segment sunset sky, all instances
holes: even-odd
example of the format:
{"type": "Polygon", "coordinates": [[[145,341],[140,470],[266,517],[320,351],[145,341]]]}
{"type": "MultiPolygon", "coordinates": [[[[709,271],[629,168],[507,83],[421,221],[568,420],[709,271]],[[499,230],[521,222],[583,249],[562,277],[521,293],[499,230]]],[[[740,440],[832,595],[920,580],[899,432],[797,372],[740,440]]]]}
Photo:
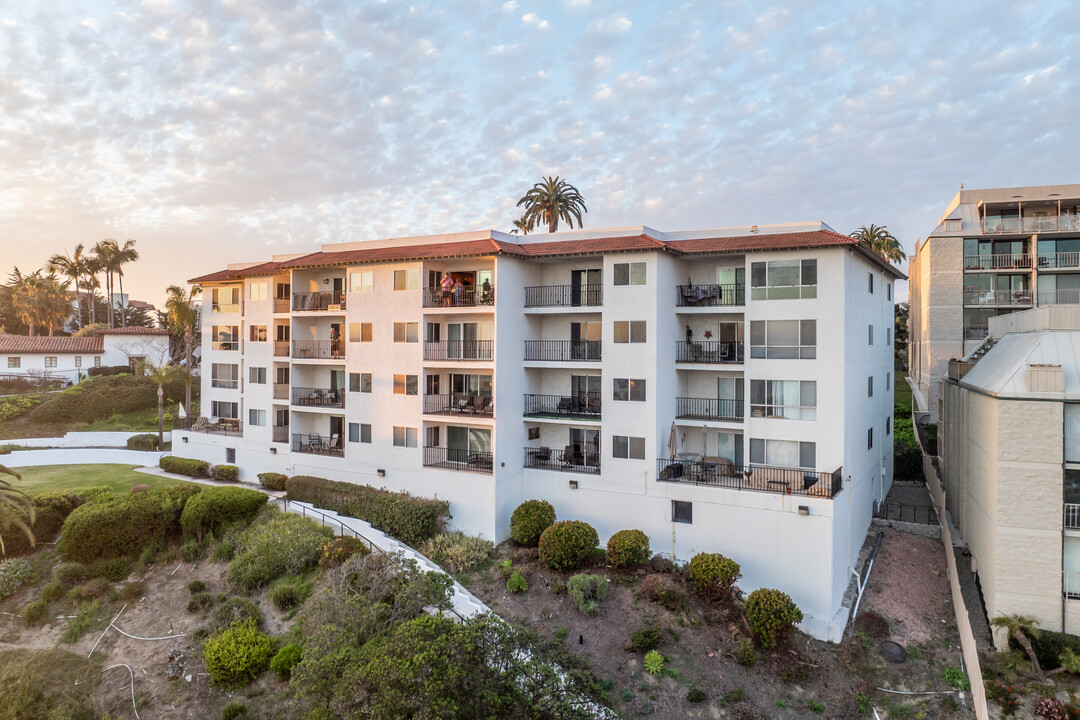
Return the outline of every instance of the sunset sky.
{"type": "Polygon", "coordinates": [[[646,224],[667,231],[821,219],[844,234],[869,222],[887,225],[912,253],[916,238],[925,236],[962,182],[969,188],[1080,182],[1077,157],[1080,98],[1080,27],[1075,6],[1065,2],[856,2],[765,4],[754,2],[435,2],[41,2],[0,0],[0,272],[36,269],[53,253],[106,238],[135,239],[144,259],[128,270],[124,285],[134,297],[160,303],[166,286],[235,262],[316,249],[320,243],[513,226],[516,200],[542,175],[559,174],[577,186],[588,202],[587,228],[646,224]]]}

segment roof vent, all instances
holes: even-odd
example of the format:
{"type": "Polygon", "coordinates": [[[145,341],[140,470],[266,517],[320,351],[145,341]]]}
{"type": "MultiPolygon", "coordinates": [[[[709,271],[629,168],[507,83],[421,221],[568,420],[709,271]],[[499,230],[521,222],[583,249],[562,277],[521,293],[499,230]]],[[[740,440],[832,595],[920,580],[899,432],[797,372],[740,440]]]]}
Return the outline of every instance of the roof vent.
{"type": "Polygon", "coordinates": [[[756,225],[752,225],[750,231],[752,233],[757,233],[758,231],[758,226],[756,225]]]}
{"type": "Polygon", "coordinates": [[[1029,364],[1027,376],[1028,388],[1030,392],[1057,393],[1063,393],[1065,389],[1064,374],[1061,365],[1037,364],[1029,364]]]}

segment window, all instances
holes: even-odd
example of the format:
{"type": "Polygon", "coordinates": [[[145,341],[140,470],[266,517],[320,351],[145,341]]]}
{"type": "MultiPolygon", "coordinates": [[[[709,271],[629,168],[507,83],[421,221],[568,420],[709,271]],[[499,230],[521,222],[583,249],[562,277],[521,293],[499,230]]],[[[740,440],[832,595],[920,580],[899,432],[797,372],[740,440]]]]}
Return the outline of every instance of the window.
{"type": "Polygon", "coordinates": [[[751,321],[751,358],[786,359],[811,359],[816,357],[816,320],[772,320],[772,321],[751,321]]]}
{"type": "Polygon", "coordinates": [[[238,379],[239,381],[238,365],[234,364],[226,364],[212,363],[212,387],[230,389],[235,389],[239,387],[238,379]]]}
{"type": "Polygon", "coordinates": [[[266,410],[249,409],[249,415],[248,424],[254,426],[266,426],[266,410]]]}
{"type": "Polygon", "coordinates": [[[646,321],[614,321],[614,343],[646,343],[646,321]]]}
{"type": "Polygon", "coordinates": [[[763,465],[779,467],[796,467],[813,470],[816,466],[816,445],[812,442],[802,442],[783,440],[771,440],[755,438],[750,438],[750,463],[757,465],[763,465]]]}
{"type": "Polygon", "coordinates": [[[350,292],[359,293],[369,293],[373,291],[373,271],[359,271],[350,273],[349,277],[350,285],[350,292]]]}
{"type": "Polygon", "coordinates": [[[396,447],[409,447],[413,448],[417,447],[417,428],[393,426],[393,445],[396,447]]]}
{"type": "Polygon", "coordinates": [[[371,435],[371,425],[362,423],[360,425],[360,443],[370,444],[372,442],[371,435]]]}
{"type": "Polygon", "coordinates": [[[419,269],[396,270],[394,272],[394,291],[411,290],[417,290],[419,287],[419,269]]]}
{"type": "Polygon", "coordinates": [[[874,292],[874,277],[873,273],[868,273],[868,292],[872,295],[874,292]]]}
{"type": "Polygon", "coordinates": [[[249,328],[249,341],[254,342],[263,342],[267,341],[267,325],[251,325],[249,328]]]}
{"type": "Polygon", "coordinates": [[[212,350],[234,351],[239,350],[239,337],[238,326],[212,326],[212,350]]]}
{"type": "Polygon", "coordinates": [[[226,448],[226,463],[234,464],[236,461],[236,450],[233,448],[226,448]]]}
{"type": "Polygon", "coordinates": [[[751,417],[781,418],[801,420],[816,420],[816,381],[751,380],[751,417]]]}
{"type": "Polygon", "coordinates": [[[806,259],[804,260],[780,260],[764,262],[754,262],[751,266],[751,298],[755,300],[778,299],[816,298],[817,272],[816,259],[806,259]]]}
{"type": "Polygon", "coordinates": [[[276,341],[279,342],[288,343],[291,336],[291,330],[289,324],[275,324],[276,336],[276,341]]]}
{"type": "Polygon", "coordinates": [[[94,361],[94,366],[97,367],[101,367],[102,361],[102,360],[101,356],[95,356],[94,361]]]}
{"type": "Polygon", "coordinates": [[[890,435],[892,428],[892,417],[890,416],[886,418],[885,431],[885,435],[890,435]]]}
{"type": "Polygon", "coordinates": [[[693,519],[692,506],[692,502],[672,500],[672,522],[677,523],[692,524],[693,519]]]}
{"type": "Polygon", "coordinates": [[[646,262],[634,262],[632,263],[617,263],[613,265],[614,275],[614,286],[646,285],[646,262]]]}
{"type": "Polygon", "coordinates": [[[643,438],[614,435],[612,439],[613,453],[613,458],[630,459],[645,459],[645,439],[643,438]]]}
{"type": "Polygon", "coordinates": [[[75,356],[74,360],[74,364],[76,368],[82,367],[82,357],[80,356],[75,356]]]}
{"type": "Polygon", "coordinates": [[[869,376],[867,382],[868,393],[868,397],[873,397],[873,376],[869,376]]]}
{"type": "Polygon", "coordinates": [[[885,390],[887,391],[891,390],[891,372],[887,372],[886,375],[886,383],[885,390]]]}
{"type": "Polygon", "coordinates": [[[886,328],[886,344],[891,346],[892,342],[892,328],[886,328]]]}
{"type": "Polygon", "coordinates": [[[291,283],[276,283],[276,284],[275,298],[278,299],[286,300],[290,298],[291,288],[291,283]]]}
{"type": "Polygon", "coordinates": [[[418,322],[394,322],[394,343],[418,343],[418,322]]]}
{"type": "Polygon", "coordinates": [[[287,385],[290,381],[290,376],[289,367],[277,367],[275,370],[275,383],[281,385],[287,385]]]}
{"type": "Polygon", "coordinates": [[[394,394],[399,395],[409,395],[414,396],[418,394],[418,375],[394,374],[394,394]]]}
{"type": "Polygon", "coordinates": [[[267,369],[264,367],[249,367],[249,382],[253,384],[266,384],[267,380],[267,369]]]}
{"type": "Polygon", "coordinates": [[[45,360],[45,368],[53,368],[57,367],[57,356],[46,356],[44,360],[45,360]]]}
{"type": "Polygon", "coordinates": [[[369,322],[365,323],[349,323],[349,342],[372,342],[372,323],[369,322]]]}
{"type": "Polygon", "coordinates": [[[349,390],[351,392],[372,393],[372,373],[349,373],[349,380],[350,383],[349,390]]]}
{"type": "Polygon", "coordinates": [[[212,292],[212,311],[216,313],[231,312],[238,312],[240,299],[240,287],[233,287],[231,288],[214,288],[212,292]]]}
{"type": "Polygon", "coordinates": [[[8,357],[8,368],[21,368],[21,357],[8,357]]]}
{"type": "Polygon", "coordinates": [[[873,428],[869,428],[867,431],[867,448],[868,450],[873,448],[873,428]]]}
{"type": "Polygon", "coordinates": [[[264,281],[262,282],[256,282],[249,284],[249,300],[266,300],[268,295],[268,283],[264,281]]]}
{"type": "Polygon", "coordinates": [[[212,401],[211,408],[211,417],[231,419],[238,419],[238,403],[234,402],[212,401]]]}
{"type": "Polygon", "coordinates": [[[887,300],[892,301],[892,283],[888,282],[887,282],[886,286],[887,292],[887,300]]]}
{"type": "Polygon", "coordinates": [[[615,378],[613,381],[613,401],[646,402],[646,379],[637,379],[615,378]]]}
{"type": "Polygon", "coordinates": [[[874,330],[873,325],[868,325],[868,345],[873,345],[874,339],[874,330]]]}

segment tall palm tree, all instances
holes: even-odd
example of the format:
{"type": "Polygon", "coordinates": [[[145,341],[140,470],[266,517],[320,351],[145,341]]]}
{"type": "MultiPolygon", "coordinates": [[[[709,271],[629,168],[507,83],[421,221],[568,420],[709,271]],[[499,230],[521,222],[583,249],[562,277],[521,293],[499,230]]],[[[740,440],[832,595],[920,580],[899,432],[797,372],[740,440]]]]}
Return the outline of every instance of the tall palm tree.
{"type": "Polygon", "coordinates": [[[46,267],[51,272],[68,278],[74,282],[76,301],[76,328],[83,326],[82,316],[83,302],[80,292],[80,281],[86,270],[85,266],[84,247],[81,243],[76,245],[74,251],[71,255],[65,254],[55,254],[49,259],[46,267]]]}
{"type": "Polygon", "coordinates": [[[557,231],[560,219],[566,221],[572,230],[575,219],[579,227],[583,227],[581,214],[587,211],[584,200],[576,188],[557,176],[553,178],[549,176],[543,182],[537,183],[518,201],[517,207],[525,206],[523,218],[530,230],[541,224],[547,224],[551,234],[557,231]]]}
{"type": "Polygon", "coordinates": [[[159,366],[147,360],[143,365],[143,371],[157,386],[158,416],[158,451],[163,450],[163,427],[164,405],[164,385],[176,376],[179,368],[165,364],[159,366]]]}
{"type": "Polygon", "coordinates": [[[106,277],[107,321],[110,328],[115,327],[113,299],[113,277],[118,267],[117,259],[120,253],[120,247],[115,239],[108,238],[97,243],[94,248],[94,253],[96,257],[100,272],[104,272],[106,277]]]}
{"type": "Polygon", "coordinates": [[[999,616],[991,620],[991,625],[996,628],[1006,629],[1008,635],[1014,639],[1026,653],[1036,675],[1041,675],[1042,671],[1029,637],[1038,639],[1041,634],[1037,621],[1031,617],[1016,614],[999,616]]]}
{"type": "Polygon", "coordinates": [[[126,328],[126,313],[124,312],[126,305],[123,292],[123,266],[139,259],[139,252],[134,248],[135,240],[129,239],[117,250],[114,258],[116,271],[118,277],[119,287],[119,293],[121,297],[121,325],[126,328]]]}
{"type": "Polygon", "coordinates": [[[529,225],[524,215],[522,217],[513,221],[514,228],[509,232],[512,234],[518,234],[519,232],[523,235],[527,235],[532,228],[529,225]]]}
{"type": "Polygon", "coordinates": [[[182,286],[172,285],[167,288],[166,310],[167,328],[173,335],[182,337],[185,351],[185,366],[187,370],[185,381],[185,410],[190,413],[192,409],[191,404],[191,371],[192,367],[194,338],[199,322],[199,313],[194,301],[201,291],[200,287],[194,286],[189,294],[182,286]]]}
{"type": "Polygon", "coordinates": [[[89,323],[94,324],[97,322],[96,317],[96,290],[100,289],[101,285],[100,281],[97,276],[103,269],[101,262],[96,253],[96,249],[86,256],[84,263],[85,267],[86,279],[83,286],[87,288],[89,304],[89,323]]]}
{"type": "Polygon", "coordinates": [[[63,327],[71,313],[71,307],[66,288],[55,275],[45,275],[39,270],[24,275],[16,266],[10,276],[11,306],[15,316],[29,327],[29,335],[37,335],[40,328],[47,328],[51,336],[57,327],[63,327]]]}
{"type": "MultiPolygon", "coordinates": [[[[7,553],[3,540],[3,533],[13,527],[25,534],[32,547],[36,543],[31,527],[35,521],[35,510],[32,500],[27,494],[16,488],[8,481],[0,479],[0,555],[7,553]],[[26,516],[28,522],[24,520],[22,516],[26,516]]],[[[22,479],[18,473],[0,464],[0,474],[9,475],[17,479],[22,479]]]]}
{"type": "Polygon", "coordinates": [[[907,256],[898,240],[889,232],[885,226],[877,226],[873,224],[867,226],[862,226],[857,230],[851,233],[851,237],[858,239],[866,244],[876,253],[889,262],[898,264],[905,260],[907,256]]]}

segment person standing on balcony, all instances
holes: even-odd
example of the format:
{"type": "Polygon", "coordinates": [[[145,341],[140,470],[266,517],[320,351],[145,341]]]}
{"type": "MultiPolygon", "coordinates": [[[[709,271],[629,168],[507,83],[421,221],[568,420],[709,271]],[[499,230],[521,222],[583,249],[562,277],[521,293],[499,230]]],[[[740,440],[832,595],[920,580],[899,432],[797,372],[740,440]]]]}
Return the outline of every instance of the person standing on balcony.
{"type": "Polygon", "coordinates": [[[462,302],[464,291],[464,287],[460,279],[454,281],[453,288],[453,302],[454,306],[460,306],[462,302]]]}
{"type": "Polygon", "coordinates": [[[491,304],[492,298],[492,287],[489,279],[485,278],[482,287],[482,303],[486,305],[491,304]]]}
{"type": "Polygon", "coordinates": [[[338,330],[336,326],[331,326],[330,331],[330,345],[331,355],[334,357],[340,357],[340,343],[339,345],[340,338],[338,330]]]}
{"type": "Polygon", "coordinates": [[[454,282],[449,272],[445,273],[441,283],[442,296],[443,304],[447,306],[450,305],[454,282]]]}

